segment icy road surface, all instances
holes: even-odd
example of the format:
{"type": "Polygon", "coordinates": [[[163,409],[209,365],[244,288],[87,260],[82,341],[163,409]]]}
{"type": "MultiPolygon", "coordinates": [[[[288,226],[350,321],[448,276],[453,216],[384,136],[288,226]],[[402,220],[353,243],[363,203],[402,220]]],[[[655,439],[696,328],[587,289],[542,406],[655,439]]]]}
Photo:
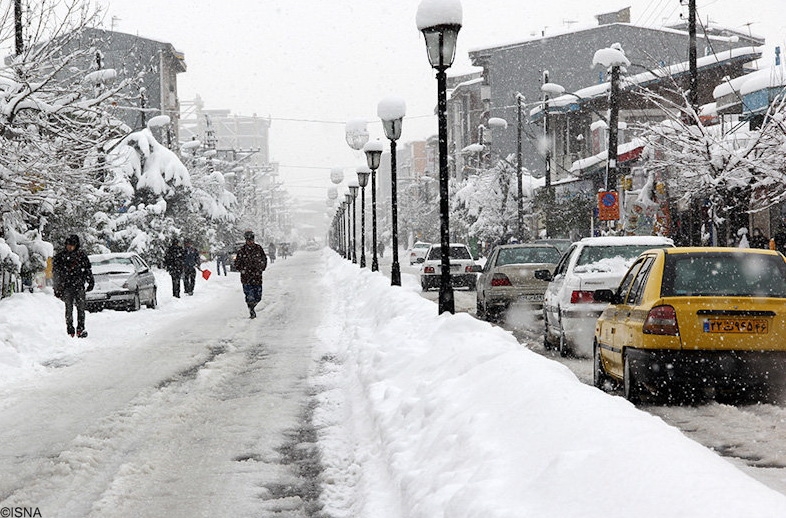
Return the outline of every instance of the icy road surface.
{"type": "Polygon", "coordinates": [[[159,277],[159,309],[130,313],[110,311],[87,315],[87,327],[91,333],[80,351],[51,359],[47,373],[7,386],[0,395],[0,506],[37,508],[44,517],[126,517],[263,516],[286,510],[286,516],[303,516],[319,495],[297,471],[309,468],[293,461],[304,448],[314,448],[304,416],[307,409],[307,374],[311,363],[312,333],[321,316],[314,282],[293,283],[284,281],[295,268],[304,268],[301,278],[316,280],[313,261],[306,265],[292,258],[271,266],[258,319],[248,319],[237,274],[210,278],[210,291],[199,281],[194,296],[173,300],[167,277],[159,277]]]}

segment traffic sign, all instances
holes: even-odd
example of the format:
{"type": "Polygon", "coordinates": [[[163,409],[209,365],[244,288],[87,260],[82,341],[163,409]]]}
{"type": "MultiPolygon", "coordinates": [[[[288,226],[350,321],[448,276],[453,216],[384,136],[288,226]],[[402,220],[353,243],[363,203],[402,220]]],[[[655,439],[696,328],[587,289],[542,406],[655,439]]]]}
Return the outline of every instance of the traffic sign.
{"type": "Polygon", "coordinates": [[[601,221],[614,221],[620,219],[619,200],[618,193],[615,191],[602,191],[598,193],[598,219],[601,221]]]}

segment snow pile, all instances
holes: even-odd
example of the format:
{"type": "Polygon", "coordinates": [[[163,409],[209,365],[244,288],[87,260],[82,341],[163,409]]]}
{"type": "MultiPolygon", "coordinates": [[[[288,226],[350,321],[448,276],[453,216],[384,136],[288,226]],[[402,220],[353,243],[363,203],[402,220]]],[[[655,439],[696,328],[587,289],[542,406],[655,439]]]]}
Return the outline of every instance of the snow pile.
{"type": "Polygon", "coordinates": [[[406,279],[404,288],[391,288],[387,278],[344,261],[326,251],[323,288],[333,299],[322,328],[319,376],[313,381],[321,390],[315,416],[325,467],[325,509],[331,516],[494,517],[548,516],[571,517],[777,517],[786,516],[786,499],[655,417],[640,411],[620,397],[613,397],[579,382],[567,368],[523,348],[511,334],[465,314],[438,316],[436,304],[420,297],[414,279],[406,279]]]}

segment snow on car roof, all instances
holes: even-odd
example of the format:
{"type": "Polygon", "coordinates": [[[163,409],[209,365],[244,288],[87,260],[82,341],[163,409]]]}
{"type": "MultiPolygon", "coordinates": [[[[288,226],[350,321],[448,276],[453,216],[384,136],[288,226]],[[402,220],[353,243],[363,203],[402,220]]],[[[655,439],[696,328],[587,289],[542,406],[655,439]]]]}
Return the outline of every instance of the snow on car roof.
{"type": "Polygon", "coordinates": [[[673,245],[673,240],[662,236],[602,236],[598,237],[590,237],[581,239],[579,243],[590,245],[613,246],[636,245],[673,245]]]}

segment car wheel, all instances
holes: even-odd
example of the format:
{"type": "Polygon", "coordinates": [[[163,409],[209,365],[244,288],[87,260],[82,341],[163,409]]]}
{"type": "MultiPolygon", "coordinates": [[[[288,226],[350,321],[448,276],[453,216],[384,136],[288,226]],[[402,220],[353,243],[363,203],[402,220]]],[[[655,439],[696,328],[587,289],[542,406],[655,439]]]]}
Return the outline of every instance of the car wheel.
{"type": "Polygon", "coordinates": [[[543,345],[545,350],[551,350],[553,346],[549,336],[549,332],[548,317],[544,308],[543,315],[544,326],[543,345]]]}
{"type": "Polygon", "coordinates": [[[430,287],[428,282],[424,279],[422,279],[421,282],[421,287],[423,292],[429,291],[429,289],[430,287]]]}
{"type": "Polygon", "coordinates": [[[152,296],[148,304],[147,305],[148,308],[152,309],[156,309],[157,307],[157,289],[155,288],[154,287],[152,296]]]}
{"type": "Polygon", "coordinates": [[[598,346],[597,341],[593,341],[593,383],[595,387],[605,391],[606,384],[612,381],[610,377],[606,373],[603,367],[600,352],[600,347],[598,346]]]}
{"type": "Polygon", "coordinates": [[[472,291],[476,291],[476,287],[477,283],[476,279],[471,279],[468,283],[467,285],[469,290],[472,291]]]}
{"type": "Polygon", "coordinates": [[[485,320],[486,316],[486,313],[485,308],[479,298],[477,298],[476,301],[476,318],[485,320]]]}
{"type": "Polygon", "coordinates": [[[128,310],[129,311],[133,312],[134,311],[138,311],[141,307],[141,302],[138,291],[136,292],[133,299],[129,305],[128,310]]]}
{"type": "Polygon", "coordinates": [[[631,361],[628,354],[624,354],[623,365],[623,387],[624,397],[633,404],[637,404],[641,402],[641,389],[632,371],[631,365],[631,361]]]}
{"type": "Polygon", "coordinates": [[[568,357],[570,354],[570,348],[567,339],[565,335],[564,329],[561,328],[559,334],[558,350],[561,357],[568,357]]]}

